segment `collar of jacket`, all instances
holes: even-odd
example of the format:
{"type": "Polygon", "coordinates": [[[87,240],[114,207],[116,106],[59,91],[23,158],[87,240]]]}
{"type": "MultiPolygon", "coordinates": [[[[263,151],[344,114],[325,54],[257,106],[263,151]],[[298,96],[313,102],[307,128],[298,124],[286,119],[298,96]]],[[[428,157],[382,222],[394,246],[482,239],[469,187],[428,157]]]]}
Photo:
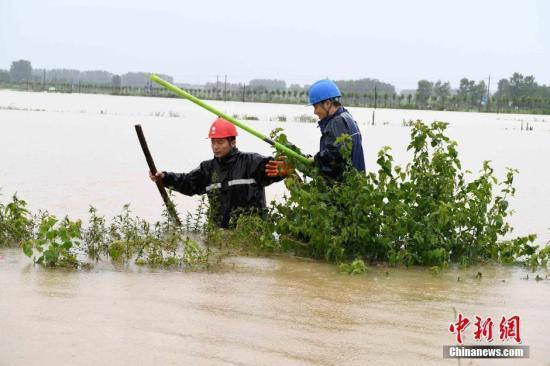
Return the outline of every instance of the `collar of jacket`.
{"type": "Polygon", "coordinates": [[[335,117],[347,111],[343,106],[340,106],[334,114],[330,115],[319,121],[318,122],[318,127],[320,127],[321,131],[324,131],[329,122],[335,117]]]}
{"type": "Polygon", "coordinates": [[[240,153],[237,147],[233,147],[229,153],[223,157],[221,158],[215,158],[219,163],[223,165],[234,161],[239,153],[240,153]]]}

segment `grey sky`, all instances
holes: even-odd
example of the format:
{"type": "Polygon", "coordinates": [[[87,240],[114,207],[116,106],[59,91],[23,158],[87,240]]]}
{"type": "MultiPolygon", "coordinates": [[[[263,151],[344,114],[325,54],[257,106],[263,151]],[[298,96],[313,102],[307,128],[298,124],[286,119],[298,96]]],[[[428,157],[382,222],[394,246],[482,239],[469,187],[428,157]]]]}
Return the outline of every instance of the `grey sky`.
{"type": "Polygon", "coordinates": [[[102,69],[116,73],[131,71],[155,71],[173,75],[178,82],[204,83],[227,74],[230,82],[248,81],[253,78],[279,78],[291,83],[309,83],[324,77],[339,79],[377,78],[394,84],[398,89],[415,87],[419,79],[450,81],[455,88],[460,78],[486,79],[490,73],[493,80],[510,76],[513,71],[534,75],[539,83],[550,84],[550,0],[429,1],[379,1],[303,1],[295,0],[259,1],[234,0],[228,1],[206,0],[199,1],[139,0],[47,0],[0,0],[0,68],[8,69],[13,59],[29,59],[35,68],[74,68],[82,70],[102,69]]]}

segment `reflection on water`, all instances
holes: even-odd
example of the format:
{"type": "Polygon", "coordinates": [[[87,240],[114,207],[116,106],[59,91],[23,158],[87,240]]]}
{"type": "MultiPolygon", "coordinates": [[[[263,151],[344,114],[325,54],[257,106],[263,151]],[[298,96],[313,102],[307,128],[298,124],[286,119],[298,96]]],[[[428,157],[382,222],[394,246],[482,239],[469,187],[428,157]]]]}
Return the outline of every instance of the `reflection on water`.
{"type": "MultiPolygon", "coordinates": [[[[227,364],[252,365],[294,364],[298,365],[383,364],[456,364],[456,360],[442,360],[442,346],[455,342],[448,328],[456,310],[474,319],[475,315],[494,317],[520,315],[523,344],[531,346],[531,357],[525,364],[547,364],[550,354],[547,344],[546,324],[550,321],[550,280],[534,281],[534,275],[516,267],[483,266],[465,270],[449,269],[434,277],[427,268],[396,269],[392,268],[373,268],[364,276],[353,277],[338,273],[337,268],[327,264],[291,258],[230,258],[210,272],[174,272],[133,270],[117,271],[107,262],[88,272],[47,270],[32,266],[19,250],[3,250],[0,256],[0,365],[57,364],[89,365],[101,363],[112,365],[135,364],[227,364]],[[480,271],[483,275],[480,279],[475,276],[480,271]]],[[[473,331],[465,335],[465,343],[473,343],[473,331]]],[[[473,360],[473,365],[490,363],[473,360]]],[[[513,364],[499,359],[498,364],[513,364]]],[[[538,272],[544,279],[548,273],[538,272]]]]}

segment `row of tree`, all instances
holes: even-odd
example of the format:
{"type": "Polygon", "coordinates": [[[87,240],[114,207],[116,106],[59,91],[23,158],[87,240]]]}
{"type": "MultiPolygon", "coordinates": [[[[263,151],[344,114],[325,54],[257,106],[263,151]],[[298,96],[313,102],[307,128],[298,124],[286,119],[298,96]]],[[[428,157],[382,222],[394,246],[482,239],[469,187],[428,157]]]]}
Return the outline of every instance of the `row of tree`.
{"type": "Polygon", "coordinates": [[[518,108],[536,108],[541,106],[550,104],[550,86],[538,84],[533,76],[524,76],[519,73],[515,73],[508,79],[501,79],[498,83],[498,89],[493,98],[499,103],[518,108]]]}
{"type": "Polygon", "coordinates": [[[479,110],[508,111],[523,109],[532,109],[544,112],[550,112],[550,86],[540,85],[536,82],[534,76],[524,76],[519,73],[515,73],[508,79],[499,79],[496,93],[491,93],[487,84],[482,80],[478,82],[465,78],[461,78],[458,90],[452,90],[449,82],[431,82],[427,80],[419,81],[415,96],[415,104],[422,108],[431,108],[464,110],[475,109],[479,110]]]}
{"type": "Polygon", "coordinates": [[[426,80],[419,80],[415,95],[415,104],[422,108],[437,108],[441,109],[452,108],[477,108],[486,103],[486,98],[488,94],[488,90],[484,80],[478,82],[464,78],[460,80],[459,88],[456,91],[451,88],[450,82],[444,82],[440,80],[433,82],[426,80]]]}
{"type": "MultiPolygon", "coordinates": [[[[140,87],[150,85],[149,77],[150,73],[144,72],[129,72],[122,75],[118,75],[102,70],[98,70],[82,71],[74,69],[33,69],[30,61],[26,60],[19,60],[12,63],[9,71],[5,70],[0,70],[0,82],[29,82],[53,84],[76,84],[111,85],[115,87],[128,86],[133,86],[140,87]]],[[[158,74],[163,78],[173,83],[173,77],[168,75],[158,74]]]]}
{"type": "MultiPolygon", "coordinates": [[[[452,89],[449,81],[439,81],[420,80],[416,90],[397,94],[394,86],[376,79],[344,80],[335,81],[342,92],[344,104],[354,106],[462,110],[480,110],[503,111],[526,110],[542,113],[550,113],[550,86],[540,85],[536,82],[534,76],[525,76],[515,72],[510,78],[499,80],[497,91],[491,94],[484,80],[478,81],[461,78],[458,89],[452,89]]],[[[152,92],[154,86],[149,79],[149,73],[141,72],[131,72],[121,75],[116,75],[106,71],[83,71],[68,69],[33,69],[29,60],[19,60],[13,62],[9,70],[0,70],[0,83],[33,83],[40,86],[45,90],[45,84],[56,85],[56,89],[70,92],[85,91],[132,95],[164,95],[159,92],[152,92]]],[[[209,83],[201,85],[178,84],[199,97],[211,99],[291,103],[302,103],[306,101],[309,85],[301,86],[293,83],[289,88],[284,80],[272,79],[253,79],[248,84],[238,83],[227,83],[225,78],[223,82],[209,83]]],[[[160,74],[165,79],[173,83],[172,76],[160,74]]],[[[28,90],[37,90],[35,86],[26,86],[28,90]]]]}
{"type": "MultiPolygon", "coordinates": [[[[12,62],[9,72],[0,69],[0,82],[41,82],[51,84],[60,83],[76,84],[80,83],[98,85],[112,85],[116,87],[127,86],[143,87],[149,85],[149,73],[141,72],[131,72],[121,75],[116,75],[104,70],[81,71],[74,69],[33,69],[30,60],[19,60],[12,62]]],[[[288,89],[285,80],[271,79],[253,79],[246,85],[239,83],[230,83],[217,81],[216,83],[206,83],[201,89],[214,89],[228,91],[237,91],[244,88],[259,93],[278,90],[307,91],[309,85],[301,86],[293,83],[288,89]]],[[[343,94],[362,93],[374,92],[376,88],[381,95],[386,94],[391,95],[395,93],[395,86],[375,79],[365,78],[358,80],[339,80],[335,81],[343,94]]],[[[159,75],[172,83],[174,78],[168,75],[159,75]]],[[[186,88],[190,85],[181,84],[186,88]]]]}

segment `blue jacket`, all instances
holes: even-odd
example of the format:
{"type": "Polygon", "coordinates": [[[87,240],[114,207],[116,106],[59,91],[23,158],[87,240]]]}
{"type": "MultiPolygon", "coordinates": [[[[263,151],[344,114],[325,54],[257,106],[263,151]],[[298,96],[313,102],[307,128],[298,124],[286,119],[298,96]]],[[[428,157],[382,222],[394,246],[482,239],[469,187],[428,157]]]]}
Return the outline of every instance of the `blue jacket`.
{"type": "Polygon", "coordinates": [[[351,136],[352,142],[352,148],[351,155],[352,165],[359,171],[365,171],[365,164],[362,143],[362,139],[360,131],[356,122],[348,111],[344,107],[339,107],[335,113],[318,122],[322,135],[320,141],[320,150],[314,157],[315,163],[324,175],[332,177],[339,177],[343,172],[345,162],[340,152],[340,146],[335,142],[338,137],[343,134],[347,134],[351,136]]]}

